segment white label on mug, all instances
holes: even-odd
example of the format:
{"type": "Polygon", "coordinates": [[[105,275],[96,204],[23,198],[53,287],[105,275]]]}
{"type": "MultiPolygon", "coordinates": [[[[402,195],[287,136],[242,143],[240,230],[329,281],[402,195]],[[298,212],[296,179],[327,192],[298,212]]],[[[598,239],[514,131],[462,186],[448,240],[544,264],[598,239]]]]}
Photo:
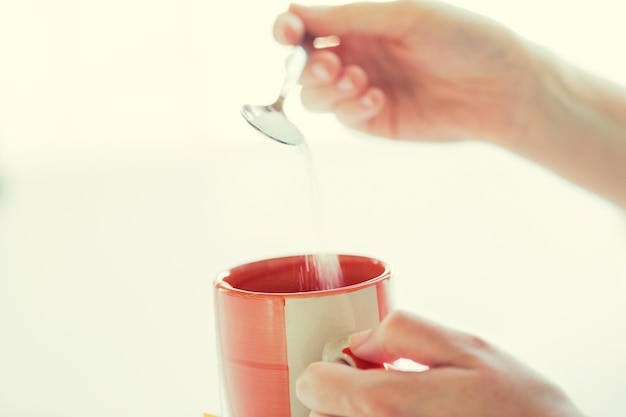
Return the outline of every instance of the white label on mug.
{"type": "Polygon", "coordinates": [[[375,327],[379,323],[380,317],[376,286],[371,286],[357,291],[328,296],[305,298],[291,298],[286,300],[285,307],[285,318],[288,364],[289,368],[291,417],[306,417],[310,412],[300,403],[295,394],[295,384],[298,377],[310,363],[322,360],[322,354],[324,346],[328,341],[345,334],[375,327]]]}

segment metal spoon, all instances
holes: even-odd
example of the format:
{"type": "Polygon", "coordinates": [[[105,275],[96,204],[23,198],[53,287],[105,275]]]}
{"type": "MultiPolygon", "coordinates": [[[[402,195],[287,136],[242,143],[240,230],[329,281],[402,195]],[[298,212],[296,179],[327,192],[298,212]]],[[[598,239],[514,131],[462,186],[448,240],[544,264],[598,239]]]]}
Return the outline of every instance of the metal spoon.
{"type": "Polygon", "coordinates": [[[304,136],[298,128],[291,122],[287,118],[283,109],[283,104],[287,95],[297,83],[306,65],[308,58],[308,52],[302,44],[295,46],[292,52],[287,59],[286,64],[286,73],[280,93],[277,99],[273,104],[267,105],[254,105],[246,104],[241,109],[241,114],[249,124],[268,137],[282,143],[290,145],[301,145],[304,141],[304,136]]]}

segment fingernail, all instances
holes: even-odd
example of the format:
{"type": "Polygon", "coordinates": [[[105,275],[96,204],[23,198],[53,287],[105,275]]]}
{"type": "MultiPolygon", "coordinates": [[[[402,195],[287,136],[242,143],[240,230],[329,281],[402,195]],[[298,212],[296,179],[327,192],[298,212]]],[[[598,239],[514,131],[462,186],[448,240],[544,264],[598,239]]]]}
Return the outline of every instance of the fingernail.
{"type": "Polygon", "coordinates": [[[349,341],[350,348],[354,350],[355,349],[362,345],[368,340],[372,333],[372,329],[368,330],[367,330],[355,333],[350,336],[349,341]]]}
{"type": "Polygon", "coordinates": [[[296,384],[296,395],[298,399],[302,402],[306,404],[308,404],[309,399],[308,386],[308,381],[305,376],[301,376],[297,379],[296,384]]]}
{"type": "Polygon", "coordinates": [[[353,90],[354,86],[354,83],[350,76],[344,75],[345,76],[341,77],[339,81],[337,82],[336,87],[341,91],[347,92],[353,90]]]}
{"type": "Polygon", "coordinates": [[[320,80],[325,81],[330,79],[330,74],[326,66],[320,63],[314,63],[311,68],[312,73],[314,76],[320,80]]]}
{"type": "Polygon", "coordinates": [[[370,92],[368,92],[360,99],[361,106],[367,109],[370,109],[376,106],[376,99],[375,95],[370,92]]]}
{"type": "Polygon", "coordinates": [[[291,13],[286,13],[284,16],[285,21],[286,25],[287,26],[292,30],[298,31],[297,30],[302,30],[302,23],[300,19],[295,15],[291,13]]]}
{"type": "Polygon", "coordinates": [[[275,23],[273,30],[274,36],[279,43],[288,44],[293,44],[299,42],[299,37],[301,37],[305,30],[302,22],[298,16],[290,12],[285,12],[278,17],[275,23]]]}
{"type": "Polygon", "coordinates": [[[276,39],[278,42],[286,44],[288,42],[287,40],[287,36],[286,34],[288,29],[285,27],[283,27],[282,30],[274,30],[274,35],[276,39]]]}

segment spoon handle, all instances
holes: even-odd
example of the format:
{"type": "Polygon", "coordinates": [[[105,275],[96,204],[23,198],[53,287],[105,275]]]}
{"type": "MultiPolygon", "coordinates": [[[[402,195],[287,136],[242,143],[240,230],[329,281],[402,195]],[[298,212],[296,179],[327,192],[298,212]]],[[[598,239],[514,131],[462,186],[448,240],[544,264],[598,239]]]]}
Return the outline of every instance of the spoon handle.
{"type": "Polygon", "coordinates": [[[284,100],[284,99],[291,90],[298,82],[306,65],[308,58],[308,54],[305,47],[301,44],[295,46],[292,52],[286,60],[286,74],[280,93],[280,99],[284,100]]]}

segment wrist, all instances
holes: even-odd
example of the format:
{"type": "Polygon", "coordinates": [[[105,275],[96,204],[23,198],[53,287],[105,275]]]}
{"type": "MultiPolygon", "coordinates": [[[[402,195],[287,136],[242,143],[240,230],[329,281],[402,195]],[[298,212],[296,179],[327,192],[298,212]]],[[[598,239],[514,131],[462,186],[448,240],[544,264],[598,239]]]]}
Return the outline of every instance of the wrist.
{"type": "Polygon", "coordinates": [[[528,44],[528,71],[527,84],[520,83],[519,89],[524,90],[511,118],[517,124],[510,130],[511,134],[503,137],[499,144],[550,169],[570,181],[626,207],[626,163],[626,110],[626,92],[623,87],[588,73],[568,63],[540,46],[528,44]]]}
{"type": "Polygon", "coordinates": [[[500,124],[496,124],[497,130],[487,136],[487,141],[499,146],[512,150],[517,150],[521,147],[528,146],[530,141],[537,137],[545,134],[544,129],[550,128],[550,124],[545,122],[546,116],[546,108],[551,106],[553,99],[547,87],[551,82],[545,79],[553,76],[551,68],[552,64],[552,59],[541,46],[517,37],[513,50],[509,73],[504,77],[504,81],[502,105],[505,110],[500,124]]]}
{"type": "Polygon", "coordinates": [[[545,123],[545,113],[542,109],[551,105],[552,98],[546,86],[551,82],[545,80],[552,64],[549,55],[538,45],[514,35],[509,43],[508,62],[505,70],[500,73],[496,89],[495,99],[500,103],[499,110],[493,113],[492,122],[482,126],[486,131],[479,126],[479,132],[485,141],[504,148],[515,150],[521,147],[528,146],[532,139],[545,133],[540,130],[550,128],[549,123],[545,123]]]}

